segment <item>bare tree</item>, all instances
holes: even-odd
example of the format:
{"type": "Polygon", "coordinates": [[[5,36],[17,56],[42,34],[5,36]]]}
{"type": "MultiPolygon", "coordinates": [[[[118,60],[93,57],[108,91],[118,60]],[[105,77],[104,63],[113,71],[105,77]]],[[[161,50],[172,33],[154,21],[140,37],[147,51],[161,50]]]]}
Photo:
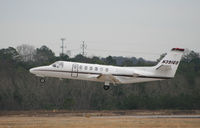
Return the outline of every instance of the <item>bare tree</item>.
{"type": "Polygon", "coordinates": [[[33,57],[35,53],[35,49],[34,46],[26,44],[22,44],[22,45],[16,47],[16,49],[20,56],[22,60],[23,61],[27,62],[28,61],[34,61],[34,58],[33,57]]]}

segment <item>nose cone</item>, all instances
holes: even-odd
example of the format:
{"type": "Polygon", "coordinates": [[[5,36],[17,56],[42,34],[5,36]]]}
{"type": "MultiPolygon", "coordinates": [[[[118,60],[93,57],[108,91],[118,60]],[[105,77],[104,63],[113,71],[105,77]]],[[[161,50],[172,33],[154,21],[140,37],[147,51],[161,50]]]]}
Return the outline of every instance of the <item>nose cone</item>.
{"type": "Polygon", "coordinates": [[[29,71],[30,73],[34,74],[35,72],[35,68],[31,68],[29,71]]]}
{"type": "Polygon", "coordinates": [[[29,72],[38,76],[42,76],[46,74],[45,70],[49,69],[49,67],[47,66],[39,66],[41,67],[37,67],[29,69],[29,72]]]}

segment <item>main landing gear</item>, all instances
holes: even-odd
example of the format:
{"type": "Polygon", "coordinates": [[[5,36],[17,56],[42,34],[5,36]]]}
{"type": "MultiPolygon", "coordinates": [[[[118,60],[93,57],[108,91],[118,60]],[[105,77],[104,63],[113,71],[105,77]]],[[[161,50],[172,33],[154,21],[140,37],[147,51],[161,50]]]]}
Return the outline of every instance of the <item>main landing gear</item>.
{"type": "Polygon", "coordinates": [[[110,86],[109,87],[109,83],[110,82],[106,81],[103,87],[105,91],[106,90],[109,90],[110,86]]]}
{"type": "Polygon", "coordinates": [[[111,86],[105,85],[103,86],[104,90],[108,90],[110,87],[111,86]]]}

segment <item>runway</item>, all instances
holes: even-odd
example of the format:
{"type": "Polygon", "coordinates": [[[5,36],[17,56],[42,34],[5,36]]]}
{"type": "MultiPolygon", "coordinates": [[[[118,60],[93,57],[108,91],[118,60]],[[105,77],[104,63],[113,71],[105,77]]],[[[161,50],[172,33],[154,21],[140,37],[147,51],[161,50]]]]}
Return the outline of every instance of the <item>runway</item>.
{"type": "Polygon", "coordinates": [[[98,118],[136,118],[140,119],[151,118],[200,118],[200,115],[145,115],[147,116],[143,115],[135,115],[131,116],[107,116],[95,117],[98,118]]]}

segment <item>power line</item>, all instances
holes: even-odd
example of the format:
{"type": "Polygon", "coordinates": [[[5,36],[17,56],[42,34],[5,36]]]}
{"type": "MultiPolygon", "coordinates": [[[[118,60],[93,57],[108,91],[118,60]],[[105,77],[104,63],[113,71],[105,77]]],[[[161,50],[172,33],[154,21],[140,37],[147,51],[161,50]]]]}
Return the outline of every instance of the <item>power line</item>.
{"type": "Polygon", "coordinates": [[[103,49],[105,50],[101,49],[87,49],[90,51],[94,51],[98,52],[96,51],[105,52],[115,52],[120,53],[118,52],[124,53],[137,54],[147,54],[156,55],[160,55],[160,53],[150,52],[137,52],[129,51],[115,50],[103,49]]]}

